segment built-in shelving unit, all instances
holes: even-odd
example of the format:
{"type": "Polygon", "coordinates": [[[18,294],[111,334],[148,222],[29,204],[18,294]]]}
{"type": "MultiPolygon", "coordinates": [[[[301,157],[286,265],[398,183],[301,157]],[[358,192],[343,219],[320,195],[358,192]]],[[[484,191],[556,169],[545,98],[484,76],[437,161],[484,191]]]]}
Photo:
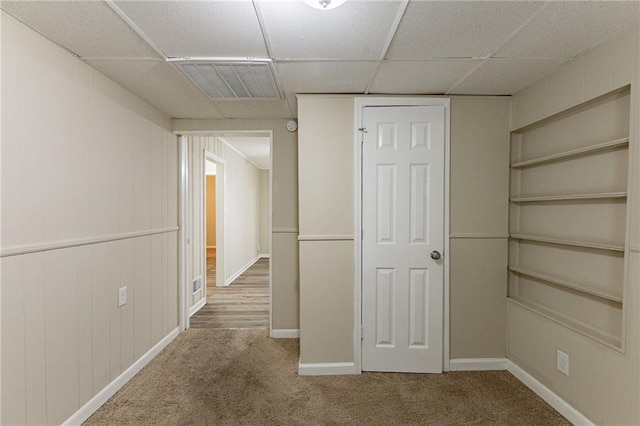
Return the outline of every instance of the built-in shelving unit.
{"type": "Polygon", "coordinates": [[[509,284],[509,301],[619,350],[624,350],[622,335],[625,305],[624,296],[624,261],[626,256],[628,163],[630,95],[629,88],[602,96],[511,133],[511,166],[509,284]]]}

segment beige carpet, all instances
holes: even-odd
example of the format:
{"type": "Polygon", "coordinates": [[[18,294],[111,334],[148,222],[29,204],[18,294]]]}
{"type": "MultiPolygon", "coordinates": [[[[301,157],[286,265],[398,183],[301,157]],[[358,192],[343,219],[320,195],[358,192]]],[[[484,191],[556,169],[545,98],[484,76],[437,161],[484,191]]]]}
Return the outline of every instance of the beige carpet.
{"type": "Polygon", "coordinates": [[[460,372],[437,375],[366,373],[359,376],[301,377],[297,375],[298,341],[293,339],[268,339],[266,330],[227,330],[191,329],[182,334],[87,421],[87,425],[187,425],[323,425],[327,424],[380,425],[456,425],[467,424],[546,425],[569,424],[559,414],[507,372],[460,372]]]}

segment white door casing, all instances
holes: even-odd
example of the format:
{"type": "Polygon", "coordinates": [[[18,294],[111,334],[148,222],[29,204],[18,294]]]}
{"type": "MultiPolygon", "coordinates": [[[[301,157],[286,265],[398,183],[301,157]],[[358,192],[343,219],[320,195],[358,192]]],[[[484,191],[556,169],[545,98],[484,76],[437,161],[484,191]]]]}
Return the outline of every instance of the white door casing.
{"type": "Polygon", "coordinates": [[[445,246],[444,232],[445,128],[445,106],[398,106],[394,107],[364,107],[362,114],[362,123],[365,130],[362,147],[362,333],[362,370],[373,371],[418,372],[441,373],[443,368],[443,315],[444,259],[434,260],[429,256],[433,250],[443,253],[445,246]]]}

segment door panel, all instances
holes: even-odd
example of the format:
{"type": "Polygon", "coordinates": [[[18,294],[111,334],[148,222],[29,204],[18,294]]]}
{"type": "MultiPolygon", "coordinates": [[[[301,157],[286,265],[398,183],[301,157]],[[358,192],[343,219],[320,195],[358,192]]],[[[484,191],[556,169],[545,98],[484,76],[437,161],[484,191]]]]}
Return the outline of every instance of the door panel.
{"type": "Polygon", "coordinates": [[[444,246],[444,137],[445,114],[443,106],[415,107],[367,107],[363,109],[363,127],[367,129],[362,148],[362,304],[363,335],[362,350],[362,367],[366,371],[442,372],[443,263],[430,258],[429,253],[433,250],[442,251],[444,246]]]}

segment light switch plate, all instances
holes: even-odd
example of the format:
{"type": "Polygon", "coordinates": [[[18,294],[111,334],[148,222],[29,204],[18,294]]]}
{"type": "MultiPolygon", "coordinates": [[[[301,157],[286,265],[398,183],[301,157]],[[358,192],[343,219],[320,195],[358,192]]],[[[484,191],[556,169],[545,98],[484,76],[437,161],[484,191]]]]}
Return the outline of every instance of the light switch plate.
{"type": "Polygon", "coordinates": [[[569,376],[569,355],[559,350],[557,350],[557,370],[561,373],[567,376],[569,376]]]}
{"type": "Polygon", "coordinates": [[[127,287],[121,287],[120,289],[119,287],[118,300],[118,306],[120,307],[126,304],[127,302],[127,287]]]}

